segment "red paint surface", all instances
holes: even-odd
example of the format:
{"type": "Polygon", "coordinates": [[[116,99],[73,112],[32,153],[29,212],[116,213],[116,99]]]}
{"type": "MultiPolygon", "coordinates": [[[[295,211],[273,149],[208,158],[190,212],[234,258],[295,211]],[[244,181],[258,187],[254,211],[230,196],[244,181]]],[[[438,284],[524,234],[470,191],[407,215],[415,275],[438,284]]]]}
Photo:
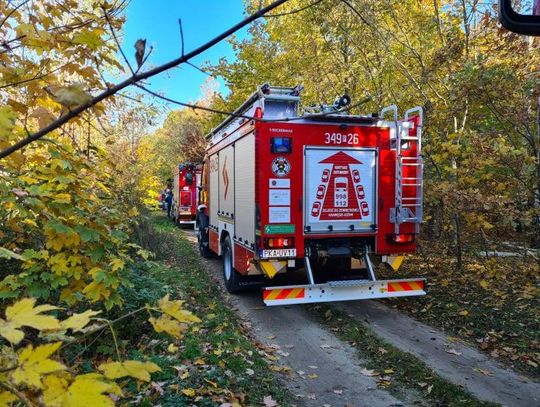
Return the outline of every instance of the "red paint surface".
{"type": "Polygon", "coordinates": [[[209,246],[211,250],[217,254],[218,252],[219,254],[219,238],[218,233],[214,230],[210,229],[209,232],[209,246]]]}
{"type": "Polygon", "coordinates": [[[197,211],[197,175],[201,174],[200,168],[193,170],[184,169],[178,171],[178,186],[179,190],[178,193],[179,199],[177,211],[180,218],[185,219],[193,219],[194,221],[197,211]],[[193,173],[193,181],[191,185],[186,182],[186,175],[189,171],[193,173]]]}
{"type": "MultiPolygon", "coordinates": [[[[403,244],[394,243],[389,240],[388,236],[394,233],[394,224],[390,222],[390,210],[395,204],[395,179],[396,151],[390,149],[390,129],[368,125],[348,124],[345,130],[340,130],[340,124],[311,124],[275,122],[264,122],[250,123],[247,127],[245,122],[239,129],[232,131],[231,135],[239,131],[247,135],[254,126],[255,134],[255,149],[254,153],[255,167],[255,203],[259,209],[260,225],[258,231],[256,251],[263,249],[262,245],[265,237],[282,236],[294,236],[298,259],[303,257],[305,241],[311,239],[349,237],[375,236],[375,255],[413,253],[417,247],[414,242],[403,244]],[[307,146],[331,147],[333,149],[357,147],[362,148],[374,148],[378,150],[377,163],[376,208],[369,207],[369,211],[376,209],[377,231],[352,233],[354,232],[311,234],[304,232],[304,148],[307,146]],[[284,222],[295,225],[295,234],[264,234],[264,225],[271,225],[269,221],[269,182],[271,178],[290,179],[290,222],[284,222]],[[325,133],[357,133],[356,143],[339,145],[325,143],[325,133]],[[271,137],[290,137],[292,141],[292,153],[271,153],[271,137]],[[279,177],[272,173],[272,161],[279,156],[285,157],[291,164],[290,172],[284,177],[279,177]]],[[[242,273],[247,271],[247,261],[253,252],[235,244],[235,268],[242,273]]],[[[352,179],[352,172],[348,172],[348,194],[355,197],[357,193],[355,187],[359,184],[352,179]]],[[[218,239],[217,232],[210,230],[210,249],[218,253],[218,239]]],[[[213,153],[229,145],[226,137],[216,145],[212,146],[207,152],[213,153]]],[[[405,223],[400,226],[401,233],[414,233],[414,224],[405,223]]],[[[333,186],[331,173],[324,200],[323,207],[331,194],[333,186]]],[[[416,168],[404,168],[404,177],[416,177],[416,168]]],[[[404,156],[416,156],[416,147],[401,151],[404,156]]],[[[404,195],[414,194],[413,189],[405,189],[404,195]]],[[[344,153],[337,153],[334,158],[343,158],[344,153]]],[[[339,165],[348,165],[340,160],[333,160],[339,165]]],[[[359,181],[363,184],[372,181],[363,179],[359,181]]]]}
{"type": "Polygon", "coordinates": [[[253,259],[254,252],[239,244],[235,243],[234,246],[234,262],[233,266],[239,273],[243,274],[247,274],[249,269],[250,264],[250,260],[253,259]]]}

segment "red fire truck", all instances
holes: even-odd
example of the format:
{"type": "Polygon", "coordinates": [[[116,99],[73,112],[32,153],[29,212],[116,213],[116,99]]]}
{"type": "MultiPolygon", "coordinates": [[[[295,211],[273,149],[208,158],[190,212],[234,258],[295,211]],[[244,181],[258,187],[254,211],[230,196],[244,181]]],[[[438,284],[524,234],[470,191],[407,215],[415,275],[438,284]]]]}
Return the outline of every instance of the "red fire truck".
{"type": "Polygon", "coordinates": [[[218,255],[222,257],[225,286],[234,293],[249,285],[258,274],[264,280],[263,299],[266,305],[276,305],[424,295],[424,278],[376,280],[373,264],[375,260],[388,263],[396,270],[406,253],[414,253],[422,215],[422,165],[421,146],[422,108],[409,109],[399,121],[396,106],[385,108],[381,113],[367,116],[346,114],[349,96],[340,97],[333,105],[322,105],[320,112],[297,115],[301,89],[263,85],[226,120],[207,136],[209,142],[203,167],[198,223],[199,250],[202,256],[218,255]]]}
{"type": "Polygon", "coordinates": [[[196,219],[199,193],[198,195],[197,187],[201,181],[201,165],[190,163],[182,163],[175,167],[173,174],[173,197],[171,213],[172,218],[178,225],[196,225],[196,219]]]}

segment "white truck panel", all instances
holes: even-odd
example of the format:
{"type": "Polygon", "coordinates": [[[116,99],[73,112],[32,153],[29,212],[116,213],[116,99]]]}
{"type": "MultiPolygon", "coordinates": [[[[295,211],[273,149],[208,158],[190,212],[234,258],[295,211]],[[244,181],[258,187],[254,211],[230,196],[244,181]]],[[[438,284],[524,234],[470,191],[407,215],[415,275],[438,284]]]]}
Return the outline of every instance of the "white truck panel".
{"type": "Polygon", "coordinates": [[[249,246],[255,242],[255,162],[254,158],[255,144],[255,137],[253,132],[237,141],[235,144],[235,154],[234,158],[235,172],[235,187],[234,191],[235,205],[235,229],[237,238],[244,244],[249,246]]]}
{"type": "Polygon", "coordinates": [[[219,178],[218,173],[219,163],[218,154],[215,154],[210,157],[209,162],[209,204],[208,212],[209,216],[209,224],[217,227],[218,223],[218,210],[219,206],[218,202],[219,198],[219,178]]]}
{"type": "Polygon", "coordinates": [[[234,213],[234,186],[235,182],[234,161],[234,147],[231,145],[219,151],[219,168],[218,172],[219,182],[219,205],[218,210],[221,216],[231,217],[234,213]]]}

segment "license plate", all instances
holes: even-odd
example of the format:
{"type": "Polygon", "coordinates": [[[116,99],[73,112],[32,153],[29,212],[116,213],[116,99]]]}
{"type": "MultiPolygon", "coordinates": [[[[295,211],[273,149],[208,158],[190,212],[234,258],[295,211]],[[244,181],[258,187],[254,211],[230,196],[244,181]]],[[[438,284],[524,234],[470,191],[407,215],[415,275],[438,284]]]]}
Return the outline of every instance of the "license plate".
{"type": "Polygon", "coordinates": [[[263,249],[261,258],[271,258],[292,257],[296,257],[296,249],[272,249],[268,250],[264,250],[263,249]]]}

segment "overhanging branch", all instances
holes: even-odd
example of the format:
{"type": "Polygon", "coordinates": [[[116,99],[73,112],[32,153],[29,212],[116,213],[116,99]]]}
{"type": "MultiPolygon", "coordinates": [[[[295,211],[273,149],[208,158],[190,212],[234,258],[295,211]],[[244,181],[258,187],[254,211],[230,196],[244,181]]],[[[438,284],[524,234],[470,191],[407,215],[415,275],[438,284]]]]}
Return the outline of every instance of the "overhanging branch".
{"type": "Polygon", "coordinates": [[[229,36],[287,1],[288,0],[277,0],[266,7],[260,9],[229,29],[196,49],[169,62],[145,72],[135,74],[124,81],[106,90],[89,101],[69,111],[69,112],[42,129],[32,134],[0,152],[0,159],[4,158],[29,144],[34,141],[38,140],[68,122],[73,118],[123,89],[140,81],[154,76],[176,66],[186,62],[205,51],[229,36]]]}

